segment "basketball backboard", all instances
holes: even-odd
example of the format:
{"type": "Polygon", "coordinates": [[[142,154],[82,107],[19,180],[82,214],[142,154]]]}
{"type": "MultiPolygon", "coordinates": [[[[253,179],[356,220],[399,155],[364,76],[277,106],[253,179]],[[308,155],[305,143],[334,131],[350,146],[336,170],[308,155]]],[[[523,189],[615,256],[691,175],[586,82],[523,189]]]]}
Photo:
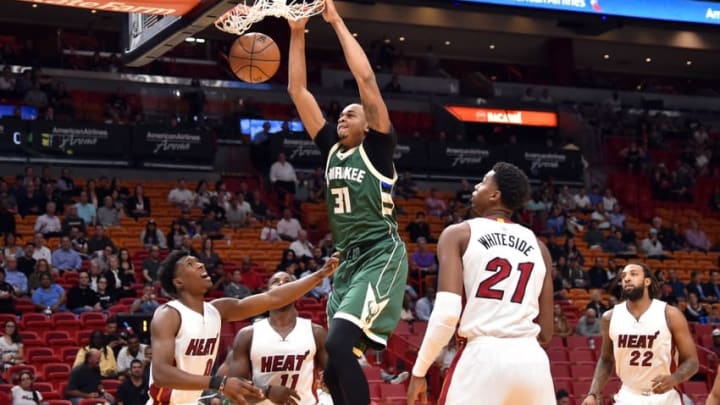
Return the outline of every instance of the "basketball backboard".
{"type": "Polygon", "coordinates": [[[188,38],[210,26],[222,15],[238,4],[239,0],[200,0],[195,7],[182,16],[132,13],[127,14],[127,24],[123,27],[124,45],[123,58],[126,65],[136,67],[145,65],[158,58],[188,38]]]}

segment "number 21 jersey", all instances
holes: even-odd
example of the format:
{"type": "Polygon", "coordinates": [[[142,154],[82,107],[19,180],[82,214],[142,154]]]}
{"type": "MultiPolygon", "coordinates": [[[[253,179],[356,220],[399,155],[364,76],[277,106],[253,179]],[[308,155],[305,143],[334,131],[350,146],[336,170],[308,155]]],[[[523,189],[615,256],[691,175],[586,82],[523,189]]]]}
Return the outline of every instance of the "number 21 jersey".
{"type": "Polygon", "coordinates": [[[609,336],[613,344],[616,373],[623,385],[635,391],[642,392],[651,390],[652,379],[659,375],[670,375],[677,363],[677,355],[673,346],[672,335],[668,327],[665,313],[666,303],[653,299],[651,304],[645,312],[637,319],[628,311],[626,302],[618,303],[613,309],[609,327],[609,336]]]}
{"type": "Polygon", "coordinates": [[[547,271],[537,239],[533,232],[523,226],[498,219],[476,218],[466,221],[470,228],[470,239],[462,258],[464,283],[467,298],[459,329],[460,336],[470,338],[481,336],[489,336],[504,338],[536,337],[541,329],[533,320],[539,315],[539,298],[547,271]]]}

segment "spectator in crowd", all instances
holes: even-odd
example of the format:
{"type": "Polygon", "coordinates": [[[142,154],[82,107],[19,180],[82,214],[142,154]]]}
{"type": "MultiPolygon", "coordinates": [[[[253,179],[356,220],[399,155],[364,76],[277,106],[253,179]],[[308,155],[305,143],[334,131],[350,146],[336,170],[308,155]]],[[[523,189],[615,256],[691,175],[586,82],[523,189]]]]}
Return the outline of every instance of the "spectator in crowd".
{"type": "Polygon", "coordinates": [[[153,246],[157,245],[162,249],[167,249],[167,244],[165,236],[157,227],[156,221],[153,219],[149,219],[144,230],[141,233],[140,238],[142,243],[145,248],[149,250],[153,246]]]}
{"type": "MultiPolygon", "coordinates": [[[[28,277],[34,272],[37,261],[32,257],[35,250],[35,243],[32,241],[27,241],[23,247],[23,255],[16,256],[17,260],[17,265],[18,269],[22,272],[28,277]]],[[[5,254],[5,258],[10,255],[5,254]]]]}
{"type": "Polygon", "coordinates": [[[0,338],[0,364],[12,365],[24,363],[24,347],[22,342],[22,338],[19,332],[17,323],[12,320],[7,320],[3,326],[3,334],[0,338]]]}
{"type": "Polygon", "coordinates": [[[686,286],[682,281],[678,279],[675,269],[668,269],[668,278],[667,283],[672,286],[672,291],[673,295],[677,298],[686,298],[686,286]]]}
{"type": "Polygon", "coordinates": [[[232,272],[230,282],[225,286],[224,291],[225,297],[241,299],[251,295],[251,290],[247,286],[243,284],[243,277],[241,269],[237,269],[232,272]]]}
{"type": "Polygon", "coordinates": [[[280,241],[283,239],[279,235],[277,229],[272,225],[272,221],[268,218],[265,218],[263,222],[263,226],[260,233],[260,240],[271,242],[280,241]]]}
{"type": "Polygon", "coordinates": [[[161,261],[160,260],[160,247],[157,245],[152,245],[149,250],[150,252],[149,256],[143,261],[142,266],[142,278],[145,283],[150,283],[154,285],[158,279],[158,272],[161,261]]]}
{"type": "Polygon", "coordinates": [[[601,201],[595,205],[596,210],[592,212],[591,216],[591,220],[598,223],[598,229],[604,230],[609,228],[611,224],[610,221],[610,216],[605,210],[603,203],[601,201]]]}
{"type": "Polygon", "coordinates": [[[583,288],[587,289],[589,285],[589,278],[587,273],[583,270],[577,257],[573,257],[569,259],[569,263],[568,270],[566,278],[570,281],[572,288],[583,288]]]}
{"type": "Polygon", "coordinates": [[[53,270],[61,274],[66,271],[78,271],[82,266],[82,260],[79,254],[74,249],[73,251],[72,243],[69,236],[63,236],[61,239],[61,247],[53,252],[52,257],[53,270]]]}
{"type": "Polygon", "coordinates": [[[585,241],[590,249],[600,249],[605,239],[602,233],[598,228],[598,225],[596,221],[591,221],[588,226],[588,230],[583,237],[585,241]]]}
{"type": "Polygon", "coordinates": [[[46,260],[41,259],[36,262],[35,268],[28,278],[28,285],[30,293],[40,286],[40,276],[44,274],[50,275],[51,279],[55,276],[50,266],[46,260]]]}
{"type": "Polygon", "coordinates": [[[56,180],[55,188],[62,194],[65,199],[69,199],[69,197],[75,194],[76,190],[75,184],[73,179],[69,168],[66,167],[61,169],[61,176],[56,180]]]}
{"type": "Polygon", "coordinates": [[[65,305],[66,297],[64,289],[56,283],[54,283],[50,274],[41,274],[39,277],[40,286],[33,291],[32,296],[32,302],[34,305],[36,310],[48,314],[59,312],[64,312],[66,309],[65,305]]]}
{"type": "Polygon", "coordinates": [[[714,329],[713,329],[711,334],[712,338],[712,346],[707,348],[712,351],[717,355],[715,356],[720,356],[720,328],[716,328],[714,329]]]}
{"type": "Polygon", "coordinates": [[[288,162],[287,162],[285,154],[281,152],[278,155],[277,161],[270,167],[269,179],[274,189],[278,194],[278,198],[282,206],[284,203],[286,194],[294,194],[298,180],[294,167],[288,162]]]}
{"type": "Polygon", "coordinates": [[[570,327],[569,322],[563,311],[561,306],[557,302],[554,306],[554,335],[563,337],[568,336],[572,334],[572,330],[570,327]]]}
{"type": "Polygon", "coordinates": [[[608,308],[602,301],[602,297],[600,291],[601,290],[596,289],[591,291],[591,298],[590,302],[586,305],[586,309],[594,309],[598,317],[601,317],[602,315],[608,308]]]}
{"type": "Polygon", "coordinates": [[[415,310],[416,318],[420,321],[428,322],[434,305],[436,294],[434,287],[430,286],[426,288],[425,294],[422,298],[418,299],[415,305],[415,310]]]}
{"type": "Polygon", "coordinates": [[[32,257],[37,260],[44,259],[50,264],[52,264],[52,253],[46,245],[46,239],[42,233],[36,233],[34,237],[35,247],[32,257]]]}
{"type": "Polygon", "coordinates": [[[26,93],[23,99],[23,104],[34,107],[40,111],[44,111],[48,107],[49,103],[48,97],[44,91],[40,87],[40,81],[35,81],[32,88],[26,93]]]}
{"type": "Polygon", "coordinates": [[[608,214],[610,225],[614,225],[617,229],[624,229],[626,224],[626,217],[621,208],[619,204],[615,204],[612,209],[613,210],[608,214]]]}
{"type": "Polygon", "coordinates": [[[216,212],[213,210],[207,210],[204,217],[200,223],[200,228],[203,238],[216,239],[223,239],[224,237],[223,232],[222,234],[223,225],[222,221],[218,220],[216,216],[216,212]]]}
{"type": "Polygon", "coordinates": [[[611,275],[613,279],[615,276],[614,274],[610,274],[608,270],[605,269],[603,265],[603,261],[602,257],[597,256],[595,259],[593,266],[589,269],[588,273],[589,283],[589,288],[607,290],[608,287],[611,280],[611,275]]]}
{"type": "Polygon", "coordinates": [[[17,269],[17,260],[14,255],[10,255],[5,258],[5,281],[12,286],[16,297],[21,297],[27,295],[29,291],[28,288],[28,279],[25,274],[17,269]]]}
{"type": "Polygon", "coordinates": [[[80,314],[84,312],[96,311],[100,311],[102,310],[97,293],[90,288],[90,277],[88,272],[80,271],[78,275],[78,285],[71,288],[67,293],[67,298],[66,307],[72,312],[76,314],[80,314]]]}
{"type": "Polygon", "coordinates": [[[600,328],[600,322],[594,309],[586,309],[585,314],[578,321],[575,332],[577,336],[582,336],[591,337],[600,336],[601,333],[600,328]]]}
{"type": "Polygon", "coordinates": [[[707,301],[713,303],[720,301],[720,279],[719,275],[720,271],[716,269],[710,270],[710,278],[709,282],[704,285],[703,288],[707,301]]]}
{"type": "Polygon", "coordinates": [[[31,182],[25,186],[24,192],[19,193],[17,199],[18,213],[23,217],[30,215],[42,215],[44,207],[42,203],[42,199],[36,191],[35,185],[31,182]]]}
{"type": "Polygon", "coordinates": [[[96,216],[96,206],[89,200],[89,196],[87,191],[81,191],[79,198],[79,202],[75,204],[77,215],[83,220],[86,225],[94,225],[96,216]]]}
{"type": "Polygon", "coordinates": [[[171,190],[168,195],[168,202],[172,205],[178,208],[183,209],[189,209],[192,207],[195,200],[195,197],[193,192],[187,188],[187,184],[185,179],[181,178],[178,182],[177,187],[171,190]]]}
{"type": "Polygon", "coordinates": [[[537,101],[537,99],[534,92],[535,90],[531,87],[527,87],[521,98],[521,101],[525,103],[533,103],[537,101]]]}
{"type": "Polygon", "coordinates": [[[648,233],[648,237],[641,242],[640,249],[648,258],[663,259],[667,257],[668,253],[663,249],[663,245],[658,239],[658,232],[655,228],[651,228],[648,233]]]}
{"type": "Polygon", "coordinates": [[[688,247],[693,250],[706,251],[710,250],[711,244],[707,236],[703,230],[699,228],[697,221],[693,217],[690,220],[688,229],[685,232],[685,238],[687,242],[688,247]]]}
{"type": "Polygon", "coordinates": [[[182,239],[181,246],[180,244],[179,249],[187,251],[190,255],[197,257],[199,256],[199,253],[195,250],[193,246],[192,239],[189,235],[184,235],[182,239]]]}
{"type": "Polygon", "coordinates": [[[210,204],[210,199],[212,194],[209,189],[208,182],[205,180],[200,180],[198,183],[194,194],[195,198],[193,206],[199,208],[203,210],[210,204]]]}
{"type": "Polygon", "coordinates": [[[4,268],[0,268],[0,313],[5,314],[15,314],[15,290],[13,286],[5,281],[6,279],[6,273],[4,268]]]}
{"type": "Polygon", "coordinates": [[[684,311],[686,319],[690,322],[701,322],[706,321],[708,314],[706,310],[700,302],[698,296],[693,292],[688,293],[688,301],[684,311]]]}
{"type": "Polygon", "coordinates": [[[160,304],[157,300],[152,284],[146,284],[143,288],[143,295],[139,298],[135,299],[130,307],[130,312],[134,314],[141,314],[152,315],[160,304]]]}
{"type": "Polygon", "coordinates": [[[571,286],[568,280],[564,278],[561,271],[557,267],[553,267],[552,271],[553,279],[553,292],[554,298],[558,300],[562,300],[566,299],[565,290],[571,286]]]}
{"type": "Polygon", "coordinates": [[[396,186],[395,192],[397,196],[403,198],[407,199],[414,198],[417,196],[419,190],[416,184],[412,178],[412,172],[406,171],[397,183],[396,186]]]}
{"type": "Polygon", "coordinates": [[[43,207],[47,207],[47,204],[51,202],[55,204],[55,215],[63,214],[64,210],[64,202],[58,194],[54,188],[54,180],[50,179],[47,183],[43,180],[42,188],[41,197],[43,207]]]}
{"type": "Polygon", "coordinates": [[[120,217],[118,209],[115,206],[112,196],[104,196],[103,205],[97,209],[97,223],[105,227],[116,226],[120,224],[120,217]]]}
{"type": "Polygon", "coordinates": [[[618,202],[617,198],[614,195],[611,189],[610,188],[606,188],[603,196],[602,199],[604,210],[608,212],[613,211],[615,206],[618,202]]]}
{"type": "Polygon", "coordinates": [[[150,216],[151,212],[151,203],[149,198],[144,195],[144,189],[142,185],[138,184],[135,188],[133,195],[127,200],[126,205],[126,209],[129,216],[133,218],[137,219],[141,217],[145,217],[150,216]]]}
{"type": "Polygon", "coordinates": [[[579,189],[577,194],[573,195],[575,206],[578,210],[585,212],[589,212],[592,206],[590,199],[587,193],[585,188],[579,189]]]}
{"type": "Polygon", "coordinates": [[[130,273],[134,274],[135,270],[133,262],[128,249],[122,248],[119,252],[118,258],[119,262],[119,266],[124,273],[130,273]]]}
{"type": "Polygon", "coordinates": [[[115,255],[115,252],[112,246],[107,246],[102,250],[96,252],[90,257],[97,260],[99,264],[102,271],[106,271],[109,267],[109,261],[111,256],[115,255]]]}
{"type": "Polygon", "coordinates": [[[224,208],[225,204],[220,204],[219,200],[217,195],[211,194],[209,201],[204,207],[202,211],[204,215],[211,211],[215,213],[215,219],[223,224],[226,219],[226,212],[224,208]]]}
{"type": "Polygon", "coordinates": [[[419,238],[423,237],[426,241],[435,242],[435,239],[432,238],[430,232],[430,228],[426,220],[425,213],[421,211],[417,211],[415,220],[407,225],[406,229],[410,237],[410,241],[416,242],[419,238]]]}
{"type": "Polygon", "coordinates": [[[570,397],[568,392],[564,389],[559,389],[556,393],[556,397],[557,405],[570,405],[570,397]]]}
{"type": "Polygon", "coordinates": [[[419,282],[423,281],[425,275],[432,274],[436,274],[438,270],[435,254],[427,249],[427,242],[423,237],[417,239],[417,250],[411,255],[410,266],[411,269],[419,272],[419,277],[422,279],[419,282]]]}
{"type": "MultiPolygon", "coordinates": [[[[318,299],[318,300],[327,299],[332,289],[331,283],[328,277],[318,285],[311,290],[308,294],[308,296],[318,299]]],[[[307,269],[301,273],[300,277],[302,278],[310,275],[319,269],[318,263],[315,259],[311,258],[307,260],[307,269]]]]}
{"type": "Polygon", "coordinates": [[[276,227],[278,234],[282,240],[289,241],[293,241],[297,239],[299,231],[303,229],[300,223],[296,218],[293,218],[292,213],[288,208],[283,211],[283,218],[280,219],[277,224],[276,227]]]}
{"type": "Polygon", "coordinates": [[[181,247],[183,238],[189,234],[186,229],[179,220],[175,220],[177,221],[173,221],[166,237],[166,241],[168,249],[173,250],[179,249],[181,247]]]}
{"type": "Polygon", "coordinates": [[[120,351],[123,346],[127,344],[127,335],[119,331],[117,318],[111,316],[107,318],[105,330],[103,334],[103,341],[105,345],[111,348],[116,358],[120,351]]]}
{"type": "Polygon", "coordinates": [[[117,358],[117,369],[119,375],[124,375],[130,371],[131,363],[134,361],[142,362],[144,358],[144,352],[147,345],[141,344],[138,336],[133,334],[132,334],[127,337],[127,344],[120,349],[117,358]]]}
{"type": "Polygon", "coordinates": [[[111,247],[114,252],[115,248],[115,245],[109,237],[105,235],[105,228],[101,225],[96,225],[93,236],[89,238],[87,242],[88,246],[88,253],[93,254],[99,251],[104,251],[106,247],[111,247]]]}
{"type": "Polygon", "coordinates": [[[105,347],[99,349],[87,346],[79,351],[73,368],[70,373],[65,393],[65,397],[73,402],[74,405],[78,405],[82,399],[92,399],[105,400],[106,404],[114,402],[114,397],[105,391],[102,385],[102,379],[103,361],[108,352],[112,355],[112,351],[105,347]]]}
{"type": "Polygon", "coordinates": [[[76,367],[83,364],[87,354],[93,350],[98,350],[99,354],[98,362],[100,375],[104,378],[114,378],[117,374],[117,367],[116,358],[112,348],[106,344],[103,332],[99,330],[95,330],[90,334],[89,343],[78,350],[73,366],[76,367]]]}
{"type": "Polygon", "coordinates": [[[289,248],[295,252],[295,256],[300,259],[309,258],[313,256],[312,249],[313,251],[313,246],[307,238],[307,232],[304,230],[300,230],[298,233],[298,239],[289,244],[289,248]]]}
{"type": "Polygon", "coordinates": [[[12,405],[38,405],[45,404],[42,394],[34,388],[34,376],[32,371],[28,370],[24,370],[19,373],[18,378],[18,384],[12,387],[10,392],[12,399],[12,405]]]}
{"type": "Polygon", "coordinates": [[[251,205],[246,201],[244,196],[242,193],[232,194],[229,202],[227,202],[225,207],[226,217],[229,226],[234,229],[246,227],[250,224],[253,214],[251,205]]]}
{"type": "Polygon", "coordinates": [[[215,252],[214,247],[214,242],[211,238],[206,238],[202,240],[202,248],[197,257],[199,261],[203,263],[207,271],[210,275],[214,277],[213,281],[216,282],[222,275],[217,274],[216,270],[216,266],[222,261],[219,255],[215,252]]]}
{"type": "Polygon", "coordinates": [[[125,272],[120,266],[119,258],[115,255],[111,255],[108,264],[108,270],[103,274],[108,281],[108,289],[113,295],[115,299],[119,300],[122,298],[131,297],[135,297],[136,293],[132,286],[135,282],[135,277],[134,273],[125,272]]]}
{"type": "Polygon", "coordinates": [[[584,264],[585,259],[575,243],[574,238],[567,238],[563,247],[563,254],[566,258],[571,259],[576,258],[581,265],[584,264]]]}
{"type": "Polygon", "coordinates": [[[116,299],[113,294],[108,288],[108,281],[106,277],[102,276],[97,280],[97,290],[98,300],[103,311],[107,311],[110,307],[116,303],[116,299]]]}
{"type": "Polygon", "coordinates": [[[135,359],[131,362],[128,376],[118,388],[116,394],[117,405],[124,405],[145,404],[149,398],[147,381],[145,382],[143,361],[135,359]]]}
{"type": "Polygon", "coordinates": [[[429,196],[425,199],[425,208],[429,216],[444,217],[447,213],[447,206],[444,200],[438,197],[437,190],[433,188],[430,192],[429,196]]]}
{"type": "Polygon", "coordinates": [[[706,294],[705,287],[701,281],[701,276],[700,272],[696,271],[692,271],[690,283],[687,284],[686,289],[688,294],[694,293],[700,302],[709,302],[709,298],[706,294]]]}
{"type": "Polygon", "coordinates": [[[551,210],[546,222],[546,228],[549,233],[555,236],[559,236],[564,235],[566,231],[565,215],[559,205],[554,205],[551,210]]]}
{"type": "Polygon", "coordinates": [[[13,254],[18,258],[22,257],[25,254],[22,248],[16,245],[16,237],[14,233],[6,233],[4,237],[4,245],[2,248],[2,252],[3,256],[7,256],[13,254]]]}
{"type": "Polygon", "coordinates": [[[415,319],[414,310],[414,306],[412,298],[410,292],[406,290],[403,299],[403,303],[402,305],[400,319],[409,323],[412,323],[415,319]]]}
{"type": "Polygon", "coordinates": [[[85,221],[81,217],[77,215],[77,207],[74,205],[69,205],[65,211],[65,215],[61,223],[62,235],[69,235],[72,227],[77,227],[79,231],[85,234],[86,230],[85,221]]]}
{"type": "Polygon", "coordinates": [[[319,202],[323,200],[325,195],[326,186],[326,182],[324,172],[322,167],[316,167],[314,171],[310,176],[309,181],[309,201],[314,202],[319,202]]]}
{"type": "Polygon", "coordinates": [[[11,209],[9,205],[8,199],[0,196],[0,232],[5,234],[10,233],[15,233],[17,229],[17,226],[15,218],[15,213],[11,209]]]}

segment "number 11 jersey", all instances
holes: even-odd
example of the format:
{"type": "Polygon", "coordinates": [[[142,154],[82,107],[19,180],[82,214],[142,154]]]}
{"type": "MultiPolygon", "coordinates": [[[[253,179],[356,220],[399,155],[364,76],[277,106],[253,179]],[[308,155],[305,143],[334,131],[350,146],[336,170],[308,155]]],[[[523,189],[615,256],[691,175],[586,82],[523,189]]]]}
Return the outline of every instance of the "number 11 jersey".
{"type": "Polygon", "coordinates": [[[609,336],[613,344],[616,373],[624,386],[636,392],[651,392],[652,379],[657,376],[671,374],[677,364],[677,354],[673,345],[672,335],[668,327],[665,312],[667,303],[654,299],[651,304],[645,312],[637,319],[628,311],[626,302],[619,303],[613,308],[609,328],[609,336]]]}
{"type": "Polygon", "coordinates": [[[467,300],[460,323],[459,335],[468,338],[483,336],[507,338],[538,337],[540,326],[533,321],[539,315],[539,298],[547,271],[537,239],[533,232],[521,225],[498,219],[476,218],[466,221],[470,228],[470,237],[467,248],[462,257],[464,284],[467,300]]]}

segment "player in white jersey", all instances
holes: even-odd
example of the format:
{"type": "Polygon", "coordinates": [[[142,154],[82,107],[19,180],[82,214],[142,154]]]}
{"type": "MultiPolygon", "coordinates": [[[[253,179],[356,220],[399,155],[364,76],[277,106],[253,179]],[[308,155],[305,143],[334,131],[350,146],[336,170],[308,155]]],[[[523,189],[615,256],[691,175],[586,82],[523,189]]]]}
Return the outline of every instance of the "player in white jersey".
{"type": "Polygon", "coordinates": [[[164,290],[176,298],[155,310],[151,326],[153,356],[150,375],[149,404],[160,405],[196,405],[204,389],[218,390],[237,404],[248,404],[244,397],[255,400],[265,399],[262,390],[243,379],[211,374],[218,348],[222,321],[239,321],[290,304],[308,292],[323,279],[333,273],[338,263],[337,257],[330,258],[321,269],[309,276],[264,293],[251,296],[241,300],[226,297],[205,303],[205,295],[213,285],[212,281],[203,264],[195,257],[184,251],[173,251],[161,265],[159,279],[164,290]]]}
{"type": "Polygon", "coordinates": [[[594,405],[598,403],[604,386],[613,369],[623,384],[614,398],[616,405],[682,405],[682,398],[676,387],[694,375],[698,368],[698,358],[694,342],[684,315],[676,308],[654,298],[657,294],[659,287],[649,268],[643,264],[628,264],[619,275],[625,300],[603,314],[601,324],[603,339],[600,356],[594,374],[590,390],[582,405],[594,405]]]}
{"type": "MultiPolygon", "coordinates": [[[[316,370],[323,370],[327,362],[327,354],[325,348],[327,333],[323,327],[313,324],[311,320],[299,317],[294,304],[290,304],[282,308],[269,311],[269,317],[244,328],[237,333],[232,349],[218,373],[252,380],[253,384],[263,390],[267,399],[258,405],[286,404],[297,405],[315,405],[319,402],[315,392],[315,382],[316,370]]],[[[294,277],[285,272],[275,272],[268,281],[270,290],[292,281],[294,277]]]]}
{"type": "Polygon", "coordinates": [[[546,248],[531,231],[510,221],[513,211],[525,206],[530,190],[528,179],[520,169],[508,163],[498,162],[475,188],[471,200],[474,212],[479,217],[445,228],[438,241],[439,277],[439,291],[415,365],[408,391],[408,404],[414,404],[416,399],[427,400],[425,375],[443,346],[447,345],[460,319],[459,335],[467,340],[465,347],[458,352],[447,374],[438,404],[464,405],[469,404],[497,405],[518,404],[555,405],[555,398],[548,357],[540,345],[551,340],[553,331],[553,297],[550,256],[546,248]],[[462,312],[461,293],[466,292],[466,305],[462,312]]]}
{"type": "Polygon", "coordinates": [[[705,405],[720,405],[720,366],[718,366],[714,383],[709,395],[706,400],[705,405]]]}

